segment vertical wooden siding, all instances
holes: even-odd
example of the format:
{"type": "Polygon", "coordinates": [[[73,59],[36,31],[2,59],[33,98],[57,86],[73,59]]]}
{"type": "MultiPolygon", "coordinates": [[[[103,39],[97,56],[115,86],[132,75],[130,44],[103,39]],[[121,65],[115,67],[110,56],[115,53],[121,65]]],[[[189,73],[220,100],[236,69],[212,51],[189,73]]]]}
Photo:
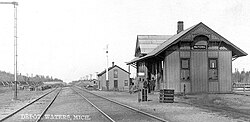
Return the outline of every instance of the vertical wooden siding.
{"type": "Polygon", "coordinates": [[[183,58],[190,58],[190,51],[180,51],[180,57],[183,58]]]}
{"type": "Polygon", "coordinates": [[[218,51],[209,51],[208,53],[208,57],[211,58],[218,58],[218,51]]]}
{"type": "Polygon", "coordinates": [[[231,75],[232,71],[232,56],[231,51],[222,51],[220,52],[219,53],[219,68],[218,66],[219,70],[219,84],[220,84],[219,88],[220,92],[230,92],[232,87],[231,75]]]}
{"type": "Polygon", "coordinates": [[[159,70],[159,76],[158,77],[159,87],[157,88],[162,89],[164,88],[164,83],[165,79],[163,78],[165,78],[164,73],[165,73],[164,69],[165,65],[164,67],[165,64],[163,63],[161,63],[165,61],[160,62],[162,61],[160,61],[158,64],[159,70]],[[162,66],[163,64],[163,68],[162,66]]]}
{"type": "MultiPolygon", "coordinates": [[[[188,81],[184,81],[180,79],[180,83],[181,81],[180,86],[180,92],[184,92],[184,83],[186,87],[185,86],[185,91],[186,93],[190,93],[191,91],[191,83],[190,85],[191,79],[188,81]]],[[[191,53],[188,49],[188,51],[182,51],[181,49],[180,54],[180,58],[191,58],[191,53]]]]}
{"type": "Polygon", "coordinates": [[[180,92],[180,64],[179,51],[170,52],[166,51],[166,56],[164,61],[165,65],[164,67],[165,73],[165,87],[170,89],[174,89],[176,93],[177,92],[180,92]]]}
{"type": "Polygon", "coordinates": [[[208,65],[207,52],[203,51],[195,51],[191,53],[191,84],[191,91],[194,92],[207,92],[208,90],[208,84],[207,79],[208,81],[207,71],[208,65]]]}
{"type": "Polygon", "coordinates": [[[219,90],[219,83],[217,82],[209,82],[209,92],[214,93],[215,92],[216,94],[219,90]]]}

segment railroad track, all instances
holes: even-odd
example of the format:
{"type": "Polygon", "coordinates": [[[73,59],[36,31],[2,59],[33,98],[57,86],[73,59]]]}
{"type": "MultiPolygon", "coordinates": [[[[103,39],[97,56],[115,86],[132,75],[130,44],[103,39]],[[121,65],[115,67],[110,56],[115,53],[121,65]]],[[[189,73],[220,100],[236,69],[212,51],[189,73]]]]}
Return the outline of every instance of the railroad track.
{"type": "Polygon", "coordinates": [[[78,87],[74,87],[74,88],[71,87],[74,91],[87,101],[100,112],[107,118],[111,121],[113,122],[120,121],[125,121],[125,122],[129,121],[133,121],[140,122],[138,121],[147,122],[153,122],[158,121],[167,122],[167,120],[163,119],[148,113],[141,111],[137,109],[121,103],[98,95],[92,93],[88,91],[78,87]]]}
{"type": "Polygon", "coordinates": [[[57,97],[60,92],[62,89],[63,88],[57,89],[57,88],[53,90],[50,90],[52,91],[46,93],[42,95],[38,98],[36,99],[24,106],[0,120],[0,122],[4,121],[8,122],[27,121],[32,121],[39,122],[48,109],[57,97]]]}

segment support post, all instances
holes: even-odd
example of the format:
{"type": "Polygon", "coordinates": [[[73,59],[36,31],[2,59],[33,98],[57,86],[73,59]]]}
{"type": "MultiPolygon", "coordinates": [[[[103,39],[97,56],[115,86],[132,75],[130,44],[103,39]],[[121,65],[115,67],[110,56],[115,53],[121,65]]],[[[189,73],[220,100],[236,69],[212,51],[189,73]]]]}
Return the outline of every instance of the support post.
{"type": "Polygon", "coordinates": [[[108,46],[107,44],[106,51],[107,62],[106,71],[106,89],[109,90],[109,82],[108,69],[108,46]]]}
{"type": "Polygon", "coordinates": [[[15,2],[14,4],[14,75],[15,89],[14,96],[14,100],[17,100],[17,6],[16,8],[17,4],[15,2]]]}
{"type": "Polygon", "coordinates": [[[17,8],[18,2],[0,2],[0,4],[13,4],[14,6],[14,98],[12,99],[16,100],[17,98],[17,8]]]}
{"type": "Polygon", "coordinates": [[[245,93],[245,85],[247,84],[243,84],[243,89],[245,93]]]}
{"type": "Polygon", "coordinates": [[[184,84],[183,96],[185,96],[186,89],[186,85],[184,84]]]}

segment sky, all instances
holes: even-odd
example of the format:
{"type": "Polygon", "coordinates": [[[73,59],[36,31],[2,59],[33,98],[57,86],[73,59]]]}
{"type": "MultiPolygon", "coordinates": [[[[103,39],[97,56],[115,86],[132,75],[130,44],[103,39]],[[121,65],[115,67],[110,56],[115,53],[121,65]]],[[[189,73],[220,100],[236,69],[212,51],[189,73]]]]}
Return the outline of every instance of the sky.
{"type": "MultiPolygon", "coordinates": [[[[109,66],[113,62],[126,70],[128,69],[126,63],[134,58],[134,54],[137,35],[172,35],[176,34],[177,28],[177,21],[184,21],[184,29],[202,22],[250,55],[250,38],[249,40],[250,31],[250,0],[151,0],[51,0],[17,0],[18,4],[18,49],[18,73],[29,76],[39,74],[37,75],[51,76],[62,79],[66,82],[74,80],[78,80],[91,74],[96,75],[96,72],[102,72],[106,66],[106,61],[105,48],[108,43],[109,47],[109,66]]],[[[14,9],[13,5],[1,5],[0,6],[0,70],[12,73],[14,72],[14,33],[13,24],[14,9]]],[[[237,68],[240,70],[250,71],[250,65],[249,67],[250,56],[237,58],[233,63],[233,69],[237,68]]],[[[133,78],[135,69],[131,68],[133,78]]]]}

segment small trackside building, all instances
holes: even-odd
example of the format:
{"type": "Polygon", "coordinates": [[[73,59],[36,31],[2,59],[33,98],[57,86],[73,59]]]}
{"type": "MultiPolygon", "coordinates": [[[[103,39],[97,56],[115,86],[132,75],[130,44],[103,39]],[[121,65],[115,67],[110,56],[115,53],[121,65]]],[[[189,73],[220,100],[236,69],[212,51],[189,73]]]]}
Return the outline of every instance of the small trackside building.
{"type": "Polygon", "coordinates": [[[135,58],[126,64],[136,67],[137,71],[137,79],[142,82],[154,78],[156,82],[155,81],[156,90],[165,89],[174,89],[176,93],[180,93],[184,92],[184,87],[186,93],[228,93],[232,91],[232,61],[239,57],[245,56],[248,54],[242,50],[213,30],[201,22],[183,31],[184,26],[182,21],[179,21],[177,25],[177,34],[172,36],[142,35],[138,35],[137,38],[135,53],[135,58]],[[164,42],[161,40],[165,38],[164,42]],[[163,42],[159,44],[160,40],[163,42]]]}
{"type": "Polygon", "coordinates": [[[106,70],[98,74],[97,73],[98,79],[98,85],[99,89],[103,90],[107,90],[107,91],[111,90],[116,91],[129,91],[129,77],[130,73],[127,71],[116,65],[115,66],[113,62],[112,64],[112,67],[109,67],[108,70],[108,81],[106,81],[106,70]]]}

